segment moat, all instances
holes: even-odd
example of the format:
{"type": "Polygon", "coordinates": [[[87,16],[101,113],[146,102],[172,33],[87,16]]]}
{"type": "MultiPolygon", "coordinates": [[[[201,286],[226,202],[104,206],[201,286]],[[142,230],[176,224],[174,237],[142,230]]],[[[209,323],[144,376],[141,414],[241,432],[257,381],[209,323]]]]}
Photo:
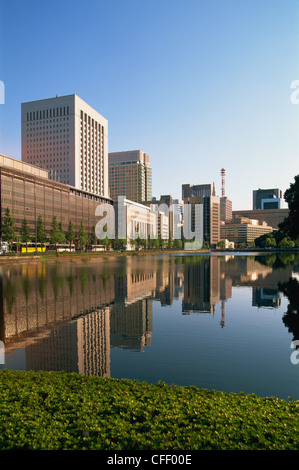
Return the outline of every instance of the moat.
{"type": "Polygon", "coordinates": [[[5,362],[0,368],[20,370],[62,370],[81,374],[135,379],[152,383],[160,381],[178,385],[193,385],[202,388],[232,392],[254,393],[259,396],[299,399],[299,354],[292,346],[299,338],[298,300],[299,296],[299,258],[288,252],[270,255],[261,254],[203,255],[189,254],[145,256],[127,256],[103,259],[66,258],[64,262],[39,261],[35,263],[5,264],[0,265],[0,339],[4,342],[5,362]]]}

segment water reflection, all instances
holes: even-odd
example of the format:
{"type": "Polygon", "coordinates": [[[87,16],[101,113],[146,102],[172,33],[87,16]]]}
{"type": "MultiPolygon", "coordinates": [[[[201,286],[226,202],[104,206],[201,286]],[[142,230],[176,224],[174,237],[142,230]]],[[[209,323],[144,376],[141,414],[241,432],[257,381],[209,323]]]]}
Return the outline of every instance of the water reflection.
{"type": "MultiPolygon", "coordinates": [[[[299,283],[293,276],[298,270],[298,258],[293,255],[255,256],[165,256],[158,257],[124,257],[99,262],[91,261],[48,262],[33,264],[2,266],[0,273],[0,339],[4,342],[7,361],[18,350],[23,350],[27,370],[67,370],[90,375],[111,376],[111,350],[116,349],[138,353],[150,348],[155,332],[153,322],[155,305],[177,312],[178,307],[181,316],[204,315],[214,316],[218,307],[220,312],[218,328],[226,328],[227,302],[233,295],[233,288],[244,287],[251,288],[251,307],[277,309],[281,307],[282,298],[288,297],[289,304],[283,318],[283,324],[293,335],[294,340],[299,339],[298,309],[299,283]]],[[[188,343],[188,337],[181,340],[188,343]]]]}

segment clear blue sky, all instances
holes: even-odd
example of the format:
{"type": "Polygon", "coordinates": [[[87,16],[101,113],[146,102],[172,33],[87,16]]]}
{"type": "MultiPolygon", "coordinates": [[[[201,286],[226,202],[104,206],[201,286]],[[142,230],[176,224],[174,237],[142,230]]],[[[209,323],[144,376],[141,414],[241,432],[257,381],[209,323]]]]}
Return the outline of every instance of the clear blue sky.
{"type": "Polygon", "coordinates": [[[226,168],[226,195],[233,201],[233,209],[251,209],[253,189],[277,187],[285,191],[299,172],[299,106],[291,103],[291,82],[299,79],[299,0],[90,0],[80,1],[0,0],[0,79],[5,83],[5,104],[0,105],[0,131],[2,135],[2,153],[21,159],[21,102],[75,93],[109,120],[109,151],[140,149],[150,154],[153,171],[153,195],[169,194],[181,198],[181,185],[185,183],[202,184],[215,182],[217,194],[221,191],[220,168],[226,168]]]}

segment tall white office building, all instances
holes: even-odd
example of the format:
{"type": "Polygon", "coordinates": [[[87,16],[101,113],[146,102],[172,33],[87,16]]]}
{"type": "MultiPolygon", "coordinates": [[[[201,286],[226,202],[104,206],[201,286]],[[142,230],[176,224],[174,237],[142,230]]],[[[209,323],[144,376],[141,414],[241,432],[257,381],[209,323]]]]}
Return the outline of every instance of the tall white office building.
{"type": "Polygon", "coordinates": [[[22,103],[21,108],[22,132],[22,160],[48,170],[50,179],[73,186],[78,189],[106,197],[109,197],[108,175],[108,121],[79,97],[75,94],[30,102],[22,103]]]}

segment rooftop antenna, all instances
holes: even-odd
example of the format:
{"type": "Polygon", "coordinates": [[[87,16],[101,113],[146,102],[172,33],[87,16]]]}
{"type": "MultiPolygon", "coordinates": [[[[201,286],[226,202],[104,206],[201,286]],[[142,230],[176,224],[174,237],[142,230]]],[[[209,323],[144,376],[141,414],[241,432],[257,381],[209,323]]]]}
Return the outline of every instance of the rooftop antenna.
{"type": "Polygon", "coordinates": [[[221,170],[221,196],[224,197],[225,195],[225,170],[223,167],[221,170]]]}

